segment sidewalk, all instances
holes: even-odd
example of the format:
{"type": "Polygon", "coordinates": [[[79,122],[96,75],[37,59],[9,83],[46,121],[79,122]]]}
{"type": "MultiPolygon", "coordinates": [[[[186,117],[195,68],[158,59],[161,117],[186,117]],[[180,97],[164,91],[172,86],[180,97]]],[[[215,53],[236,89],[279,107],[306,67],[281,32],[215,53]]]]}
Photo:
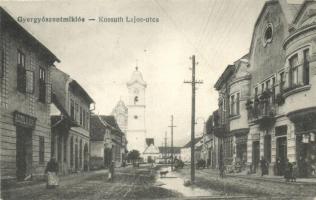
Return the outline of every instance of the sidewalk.
{"type": "MultiPolygon", "coordinates": [[[[257,174],[247,174],[242,172],[240,173],[234,173],[226,174],[227,177],[236,177],[240,178],[258,180],[267,181],[283,183],[290,184],[303,184],[303,185],[307,184],[311,184],[316,186],[316,178],[298,178],[297,177],[296,182],[286,182],[283,176],[275,176],[267,175],[261,176],[257,174]]],[[[219,174],[219,171],[215,169],[202,169],[204,170],[199,170],[203,173],[215,174],[219,174]]]]}
{"type": "MultiPolygon", "coordinates": [[[[1,183],[1,189],[2,191],[7,190],[22,188],[32,186],[42,185],[46,184],[46,180],[44,179],[40,179],[42,180],[36,180],[24,181],[18,182],[14,180],[7,183],[1,183]]],[[[107,173],[108,171],[107,169],[103,169],[103,170],[92,171],[84,172],[72,173],[67,175],[59,176],[60,182],[62,182],[73,179],[77,177],[84,177],[89,176],[95,174],[107,173]]]]}

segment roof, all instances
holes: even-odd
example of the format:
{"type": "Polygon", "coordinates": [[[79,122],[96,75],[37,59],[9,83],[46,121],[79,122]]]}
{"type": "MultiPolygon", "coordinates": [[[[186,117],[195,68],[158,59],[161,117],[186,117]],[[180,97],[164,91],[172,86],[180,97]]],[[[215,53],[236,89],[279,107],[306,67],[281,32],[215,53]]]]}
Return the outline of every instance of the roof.
{"type": "Polygon", "coordinates": [[[99,115],[100,119],[102,119],[105,124],[106,124],[113,129],[119,131],[121,131],[114,116],[112,115],[99,115]]]}
{"type": "Polygon", "coordinates": [[[147,86],[146,82],[144,80],[142,74],[138,69],[138,67],[136,67],[134,72],[133,73],[131,78],[127,83],[128,87],[129,86],[135,83],[138,83],[144,86],[145,87],[147,86]]]}
{"type": "Polygon", "coordinates": [[[298,4],[296,8],[297,10],[297,11],[292,23],[297,23],[298,20],[301,15],[307,6],[308,3],[316,3],[316,1],[314,0],[303,0],[305,1],[301,4],[298,4]]]}
{"type": "Polygon", "coordinates": [[[72,79],[70,83],[69,82],[69,86],[74,88],[76,90],[81,94],[87,99],[89,103],[95,103],[94,101],[89,95],[77,81],[72,79]]]}
{"type": "MultiPolygon", "coordinates": [[[[172,147],[168,147],[160,146],[161,147],[157,147],[159,148],[159,152],[162,154],[167,153],[171,153],[172,151],[172,147]]],[[[173,147],[173,153],[178,154],[180,153],[181,147],[173,147]]]]}
{"type": "Polygon", "coordinates": [[[291,25],[293,19],[294,19],[298,12],[301,4],[290,4],[286,1],[288,0],[269,0],[271,1],[266,1],[257,18],[255,23],[250,46],[250,53],[251,55],[253,44],[254,46],[254,40],[255,30],[265,10],[269,5],[276,4],[278,3],[281,7],[281,9],[288,24],[289,25],[291,25]]]}
{"type": "Polygon", "coordinates": [[[228,78],[232,75],[235,69],[235,66],[233,65],[228,65],[225,70],[221,75],[219,79],[217,81],[214,86],[215,89],[216,87],[216,90],[219,90],[223,84],[224,83],[226,82],[228,78]]]}
{"type": "MultiPolygon", "coordinates": [[[[199,138],[195,138],[194,143],[195,146],[202,138],[203,137],[197,137],[199,138]]],[[[191,142],[190,140],[187,144],[182,147],[183,148],[187,148],[191,147],[191,142]]]]}
{"type": "Polygon", "coordinates": [[[105,133],[105,129],[110,127],[103,123],[98,115],[91,115],[90,120],[90,139],[94,141],[103,141],[104,139],[105,133]]]}
{"type": "Polygon", "coordinates": [[[54,124],[58,122],[58,121],[62,122],[60,121],[65,121],[69,122],[69,125],[74,126],[78,126],[77,122],[71,119],[70,115],[68,113],[59,101],[55,94],[52,91],[52,103],[54,103],[54,104],[60,112],[61,112],[62,116],[57,116],[55,115],[51,116],[51,120],[52,124],[54,124]]]}
{"type": "Polygon", "coordinates": [[[151,146],[147,146],[143,153],[144,154],[159,154],[159,152],[160,152],[158,147],[157,147],[153,144],[149,145],[151,146]]]}
{"type": "Polygon", "coordinates": [[[25,37],[24,38],[32,41],[32,43],[36,43],[34,45],[35,48],[39,48],[39,52],[49,56],[51,60],[50,60],[53,64],[55,61],[60,62],[60,60],[43,44],[30,33],[15,20],[5,9],[0,6],[0,14],[1,22],[5,22],[3,23],[6,24],[13,25],[9,27],[11,27],[17,29],[18,31],[19,32],[25,35],[25,37]]]}

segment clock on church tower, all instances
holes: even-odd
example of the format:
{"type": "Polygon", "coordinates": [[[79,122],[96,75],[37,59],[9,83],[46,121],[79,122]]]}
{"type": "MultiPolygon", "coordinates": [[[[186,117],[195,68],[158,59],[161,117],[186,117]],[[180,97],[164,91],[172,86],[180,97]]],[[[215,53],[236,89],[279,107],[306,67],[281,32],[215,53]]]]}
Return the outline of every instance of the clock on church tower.
{"type": "Polygon", "coordinates": [[[127,82],[128,93],[129,95],[127,107],[128,107],[128,118],[127,135],[128,147],[127,147],[129,151],[135,149],[139,151],[141,155],[145,148],[146,129],[145,118],[145,110],[146,106],[145,101],[145,90],[147,85],[143,78],[142,73],[138,70],[137,66],[131,77],[130,81],[127,82]]]}

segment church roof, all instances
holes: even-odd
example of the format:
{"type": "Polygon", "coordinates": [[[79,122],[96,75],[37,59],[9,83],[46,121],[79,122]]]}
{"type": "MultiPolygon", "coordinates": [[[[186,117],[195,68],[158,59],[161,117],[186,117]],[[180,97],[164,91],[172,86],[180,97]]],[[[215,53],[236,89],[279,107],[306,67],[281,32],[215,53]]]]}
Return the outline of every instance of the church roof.
{"type": "Polygon", "coordinates": [[[133,73],[131,78],[127,83],[128,87],[129,86],[135,83],[138,83],[144,86],[145,88],[147,84],[146,83],[143,78],[142,74],[138,69],[138,67],[136,67],[135,71],[133,73]]]}
{"type": "Polygon", "coordinates": [[[123,100],[120,99],[114,108],[112,112],[112,115],[115,115],[116,113],[127,112],[128,108],[126,106],[123,100]]]}

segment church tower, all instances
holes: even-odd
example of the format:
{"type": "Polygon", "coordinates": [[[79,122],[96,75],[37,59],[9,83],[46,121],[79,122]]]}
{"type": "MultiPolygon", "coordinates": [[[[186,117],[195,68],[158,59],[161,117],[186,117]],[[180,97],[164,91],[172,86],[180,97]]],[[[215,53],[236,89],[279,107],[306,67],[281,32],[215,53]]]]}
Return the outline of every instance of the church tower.
{"type": "Polygon", "coordinates": [[[138,70],[137,66],[132,75],[131,79],[127,82],[128,94],[129,96],[127,105],[128,111],[128,122],[127,133],[128,149],[129,151],[135,149],[139,151],[142,156],[145,148],[146,130],[145,119],[146,121],[145,114],[145,110],[146,106],[145,99],[145,90],[147,85],[143,78],[142,73],[138,70]]]}

